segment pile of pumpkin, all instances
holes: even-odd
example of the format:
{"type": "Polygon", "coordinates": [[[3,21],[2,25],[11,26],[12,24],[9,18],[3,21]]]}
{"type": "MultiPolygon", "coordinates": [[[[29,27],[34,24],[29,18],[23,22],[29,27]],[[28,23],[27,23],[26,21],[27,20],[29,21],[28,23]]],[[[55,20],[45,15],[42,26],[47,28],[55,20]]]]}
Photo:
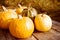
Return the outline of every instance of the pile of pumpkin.
{"type": "Polygon", "coordinates": [[[4,11],[1,11],[0,14],[0,28],[3,29],[9,29],[10,32],[14,37],[19,38],[27,38],[31,36],[34,31],[34,27],[37,31],[40,31],[45,32],[50,30],[52,26],[52,21],[50,17],[50,16],[47,15],[43,13],[44,14],[38,14],[36,9],[32,7],[22,6],[20,4],[18,5],[19,7],[15,9],[6,9],[3,5],[2,7],[4,11]],[[26,12],[23,12],[24,11],[26,12]]]}

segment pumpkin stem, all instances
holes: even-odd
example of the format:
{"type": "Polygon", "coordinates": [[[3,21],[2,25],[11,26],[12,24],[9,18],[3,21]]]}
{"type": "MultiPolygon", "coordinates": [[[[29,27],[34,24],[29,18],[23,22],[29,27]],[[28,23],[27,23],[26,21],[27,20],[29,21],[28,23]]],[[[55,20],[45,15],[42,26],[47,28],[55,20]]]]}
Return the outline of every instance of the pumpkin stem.
{"type": "Polygon", "coordinates": [[[29,3],[28,8],[28,12],[27,16],[28,16],[31,14],[29,13],[31,8],[31,3],[29,3]]]}
{"type": "Polygon", "coordinates": [[[19,17],[17,18],[22,19],[22,16],[20,15],[17,16],[19,17]]]}
{"type": "Polygon", "coordinates": [[[2,6],[2,7],[4,11],[9,11],[5,8],[7,7],[2,6]]]}
{"type": "Polygon", "coordinates": [[[22,8],[21,4],[18,4],[19,7],[22,8]]]}
{"type": "Polygon", "coordinates": [[[22,6],[22,9],[27,9],[27,7],[26,6],[22,6]]]}
{"type": "Polygon", "coordinates": [[[47,12],[43,13],[46,14],[47,14],[47,12]]]}
{"type": "Polygon", "coordinates": [[[27,9],[27,7],[25,6],[21,6],[21,4],[18,4],[18,6],[22,9],[27,9]]]}
{"type": "Polygon", "coordinates": [[[45,13],[42,13],[42,18],[44,14],[47,14],[47,12],[43,12],[45,13]]]}

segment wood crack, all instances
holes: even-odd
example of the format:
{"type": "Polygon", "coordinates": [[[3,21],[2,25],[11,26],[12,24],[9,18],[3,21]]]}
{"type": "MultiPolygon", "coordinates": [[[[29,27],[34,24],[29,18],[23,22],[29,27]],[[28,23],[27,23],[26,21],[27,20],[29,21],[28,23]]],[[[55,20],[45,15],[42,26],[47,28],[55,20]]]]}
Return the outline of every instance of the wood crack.
{"type": "Polygon", "coordinates": [[[37,39],[35,40],[40,40],[33,34],[32,35],[37,39]]]}

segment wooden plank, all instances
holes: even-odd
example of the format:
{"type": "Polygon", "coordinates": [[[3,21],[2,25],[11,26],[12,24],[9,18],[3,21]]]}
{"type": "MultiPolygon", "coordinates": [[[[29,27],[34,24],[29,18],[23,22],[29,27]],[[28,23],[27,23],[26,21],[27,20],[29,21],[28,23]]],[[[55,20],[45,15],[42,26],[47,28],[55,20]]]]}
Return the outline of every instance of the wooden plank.
{"type": "Polygon", "coordinates": [[[51,30],[48,32],[34,32],[33,35],[39,40],[60,40],[60,23],[53,21],[53,25],[51,30]]]}
{"type": "Polygon", "coordinates": [[[8,32],[6,32],[5,36],[7,40],[16,40],[15,37],[14,37],[8,32]]]}
{"type": "Polygon", "coordinates": [[[15,40],[15,38],[11,36],[9,32],[6,30],[0,29],[0,40],[15,40]]]}
{"type": "Polygon", "coordinates": [[[53,29],[58,32],[60,32],[60,27],[55,25],[53,25],[52,29],[53,29]]]}
{"type": "Polygon", "coordinates": [[[24,39],[19,39],[12,36],[9,32],[10,31],[2,30],[1,28],[0,33],[0,40],[34,40],[32,39],[36,40],[36,38],[32,35],[31,37],[24,39]]]}
{"type": "Polygon", "coordinates": [[[56,25],[60,27],[60,22],[54,21],[52,21],[54,25],[56,25]]]}
{"type": "Polygon", "coordinates": [[[6,40],[6,38],[4,34],[4,31],[0,30],[0,40],[6,40]]]}
{"type": "Polygon", "coordinates": [[[53,29],[58,32],[60,32],[60,23],[55,21],[53,21],[52,29],[53,29]]]}
{"type": "Polygon", "coordinates": [[[38,40],[32,35],[31,37],[24,39],[16,39],[19,40],[38,40]]]}
{"type": "Polygon", "coordinates": [[[36,38],[32,35],[31,37],[23,39],[19,38],[21,39],[13,37],[8,31],[6,34],[6,36],[7,40],[9,39],[10,40],[34,40],[32,39],[36,40],[36,38]]]}
{"type": "Polygon", "coordinates": [[[34,32],[33,35],[39,40],[60,40],[60,33],[56,32],[56,31],[52,29],[48,32],[43,32],[45,33],[41,32],[34,32]]]}

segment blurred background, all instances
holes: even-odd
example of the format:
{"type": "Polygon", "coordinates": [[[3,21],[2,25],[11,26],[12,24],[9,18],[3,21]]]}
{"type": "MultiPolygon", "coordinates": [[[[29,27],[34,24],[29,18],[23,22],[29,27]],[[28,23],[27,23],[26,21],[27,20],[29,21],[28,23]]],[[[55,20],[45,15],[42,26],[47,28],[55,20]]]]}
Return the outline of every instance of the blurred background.
{"type": "Polygon", "coordinates": [[[48,15],[51,16],[52,19],[57,21],[60,22],[60,0],[0,0],[0,11],[2,8],[1,6],[4,5],[5,7],[12,8],[16,8],[14,7],[18,6],[18,4],[24,5],[27,6],[31,3],[31,6],[35,8],[38,12],[38,13],[42,13],[47,12],[48,15]]]}

